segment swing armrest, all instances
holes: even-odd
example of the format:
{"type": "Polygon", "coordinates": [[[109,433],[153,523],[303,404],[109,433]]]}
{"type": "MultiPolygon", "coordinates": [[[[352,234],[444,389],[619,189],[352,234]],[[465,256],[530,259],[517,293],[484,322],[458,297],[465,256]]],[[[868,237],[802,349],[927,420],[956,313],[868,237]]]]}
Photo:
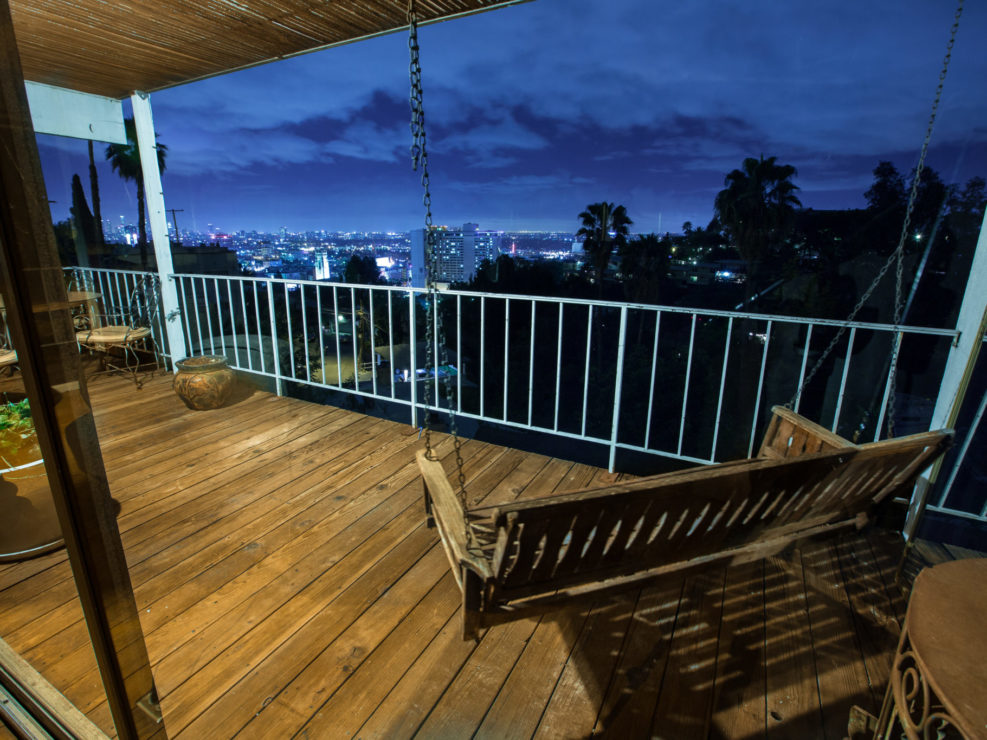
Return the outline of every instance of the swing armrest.
{"type": "MultiPolygon", "coordinates": [[[[429,460],[425,451],[421,449],[416,456],[418,465],[425,485],[426,495],[431,502],[431,512],[435,519],[441,539],[448,555],[454,566],[466,566],[484,578],[489,578],[491,573],[490,567],[486,560],[468,552],[465,529],[467,514],[451,485],[439,460],[429,460]]],[[[457,573],[457,581],[462,576],[457,573]]]]}
{"type": "Polygon", "coordinates": [[[824,452],[857,447],[854,444],[829,430],[782,406],[773,406],[772,417],[758,452],[757,456],[763,458],[783,458],[818,452],[824,452]]]}

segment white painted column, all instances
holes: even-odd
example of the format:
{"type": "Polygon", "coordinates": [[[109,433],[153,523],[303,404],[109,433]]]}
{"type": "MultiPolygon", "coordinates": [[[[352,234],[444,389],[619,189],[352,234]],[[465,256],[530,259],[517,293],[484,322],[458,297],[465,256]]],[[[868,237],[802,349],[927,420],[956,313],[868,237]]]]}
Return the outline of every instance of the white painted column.
{"type": "MultiPolygon", "coordinates": [[[[966,285],[956,327],[959,337],[950,349],[930,425],[933,430],[954,427],[967,391],[968,384],[982,346],[984,333],[987,328],[987,214],[985,214],[966,285]]],[[[918,481],[910,503],[905,529],[906,538],[913,536],[917,521],[924,509],[928,492],[938,473],[941,463],[937,463],[922,474],[918,481]]]]}
{"type": "Polygon", "coordinates": [[[135,122],[154,251],[161,286],[162,298],[161,308],[174,369],[174,362],[185,358],[187,353],[179,308],[176,284],[172,277],[174,270],[161,179],[156,150],[156,137],[148,93],[136,92],[131,97],[135,122]]]}

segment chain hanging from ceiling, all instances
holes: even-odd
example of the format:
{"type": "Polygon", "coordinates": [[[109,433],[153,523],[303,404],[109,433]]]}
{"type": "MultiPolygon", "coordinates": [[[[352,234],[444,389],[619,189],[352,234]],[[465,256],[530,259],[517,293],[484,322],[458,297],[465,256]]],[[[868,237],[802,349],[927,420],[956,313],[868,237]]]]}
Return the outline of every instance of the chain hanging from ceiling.
{"type": "MultiPolygon", "coordinates": [[[[426,452],[429,459],[436,459],[431,434],[432,393],[433,377],[438,378],[441,373],[441,383],[449,417],[449,431],[453,441],[458,481],[458,493],[465,515],[463,524],[468,548],[473,545],[474,540],[469,518],[461,440],[458,436],[454,406],[455,401],[442,315],[438,305],[439,295],[436,285],[438,266],[435,232],[433,227],[432,206],[423,96],[417,14],[414,0],[409,0],[407,12],[410,60],[409,69],[412,143],[411,150],[413,170],[420,170],[425,212],[425,229],[424,238],[426,270],[426,345],[425,420],[424,429],[426,452]],[[440,362],[436,367],[436,353],[440,362]]],[[[441,407],[437,397],[435,407],[441,407]]],[[[411,352],[416,352],[417,347],[411,347],[411,352]]],[[[461,362],[457,362],[457,372],[461,362]]]]}

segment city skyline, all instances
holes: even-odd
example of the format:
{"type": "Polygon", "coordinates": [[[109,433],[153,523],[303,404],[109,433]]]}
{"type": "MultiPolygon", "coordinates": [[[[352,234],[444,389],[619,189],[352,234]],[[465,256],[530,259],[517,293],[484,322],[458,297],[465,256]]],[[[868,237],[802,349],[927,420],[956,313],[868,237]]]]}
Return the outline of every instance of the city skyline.
{"type": "MultiPolygon", "coordinates": [[[[952,8],[919,3],[831,4],[824,8],[719,2],[704,7],[658,8],[638,0],[621,0],[604,13],[599,3],[540,1],[427,27],[421,36],[436,223],[477,222],[485,229],[575,231],[585,204],[605,199],[625,204],[638,232],[678,231],[685,220],[705,226],[724,176],[747,156],[765,154],[797,167],[802,204],[816,208],[860,207],[877,161],[888,158],[906,174],[917,159],[952,18],[952,8]]],[[[410,231],[422,225],[421,189],[409,159],[406,35],[398,33],[152,94],[155,122],[162,142],[170,147],[163,181],[167,207],[181,209],[179,228],[202,232],[210,222],[228,230],[410,231]]],[[[971,4],[964,10],[928,162],[949,183],[987,173],[987,103],[982,91],[987,65],[975,42],[987,23],[986,8],[971,4]]],[[[67,217],[71,175],[79,172],[88,194],[86,143],[44,136],[39,139],[55,219],[67,217]]],[[[134,187],[113,174],[96,145],[104,216],[136,218],[134,187]]]]}

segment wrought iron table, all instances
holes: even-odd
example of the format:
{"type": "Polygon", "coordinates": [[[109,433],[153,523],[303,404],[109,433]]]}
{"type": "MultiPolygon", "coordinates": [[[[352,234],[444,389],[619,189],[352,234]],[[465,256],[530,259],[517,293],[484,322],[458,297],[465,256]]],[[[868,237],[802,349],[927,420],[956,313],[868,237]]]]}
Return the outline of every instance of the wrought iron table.
{"type": "Polygon", "coordinates": [[[902,634],[893,664],[890,683],[878,724],[876,738],[961,738],[976,739],[987,738],[987,591],[987,559],[965,559],[942,564],[923,570],[915,581],[902,634]]]}

